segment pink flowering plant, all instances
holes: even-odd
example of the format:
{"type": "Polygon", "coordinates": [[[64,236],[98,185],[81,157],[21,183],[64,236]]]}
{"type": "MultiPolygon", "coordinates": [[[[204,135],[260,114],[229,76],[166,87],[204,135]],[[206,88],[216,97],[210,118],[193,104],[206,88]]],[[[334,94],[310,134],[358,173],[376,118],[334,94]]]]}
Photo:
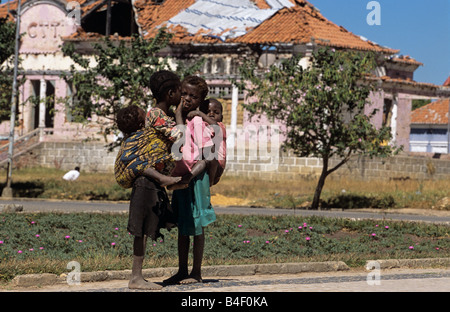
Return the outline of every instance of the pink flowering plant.
{"type": "MultiPolygon", "coordinates": [[[[254,216],[218,215],[217,220],[205,228],[205,242],[204,265],[321,261],[342,260],[350,266],[362,266],[366,260],[396,258],[413,258],[450,257],[450,249],[449,228],[445,225],[384,221],[333,219],[318,217],[284,216],[254,216]]],[[[129,269],[132,256],[133,236],[126,230],[128,218],[127,214],[66,214],[46,213],[32,214],[2,213],[0,217],[0,281],[10,281],[15,275],[42,272],[59,274],[67,272],[67,263],[74,260],[79,262],[83,271],[118,270],[129,269]]],[[[170,231],[162,230],[165,239],[159,238],[155,241],[148,240],[145,266],[152,267],[177,266],[177,229],[170,231]]]]}

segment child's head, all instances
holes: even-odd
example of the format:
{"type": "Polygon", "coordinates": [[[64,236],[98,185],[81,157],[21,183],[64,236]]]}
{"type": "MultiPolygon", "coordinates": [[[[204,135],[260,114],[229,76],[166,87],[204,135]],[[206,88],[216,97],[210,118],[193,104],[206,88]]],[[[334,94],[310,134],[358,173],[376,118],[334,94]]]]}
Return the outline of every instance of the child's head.
{"type": "Polygon", "coordinates": [[[178,105],[181,99],[181,82],[179,77],[174,73],[170,71],[164,70],[156,72],[150,77],[150,88],[155,99],[158,102],[166,101],[169,105],[178,105]]]}
{"type": "Polygon", "coordinates": [[[117,114],[116,121],[118,127],[120,131],[122,131],[126,136],[141,129],[145,126],[145,120],[146,116],[145,111],[141,108],[135,105],[130,105],[119,110],[117,114]]]}
{"type": "Polygon", "coordinates": [[[221,102],[214,98],[211,98],[207,100],[200,106],[200,110],[204,113],[209,117],[213,119],[217,122],[222,122],[223,118],[223,107],[221,103],[221,102]]]}
{"type": "Polygon", "coordinates": [[[203,78],[196,76],[187,76],[182,83],[182,89],[183,111],[188,112],[192,111],[198,108],[204,101],[208,93],[208,86],[206,82],[203,78]]]}

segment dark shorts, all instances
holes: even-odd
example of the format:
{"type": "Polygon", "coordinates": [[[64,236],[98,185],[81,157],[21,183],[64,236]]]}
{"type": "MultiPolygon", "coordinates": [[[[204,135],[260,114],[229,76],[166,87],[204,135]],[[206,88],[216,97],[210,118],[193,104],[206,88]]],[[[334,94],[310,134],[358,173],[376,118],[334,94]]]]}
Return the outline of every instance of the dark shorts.
{"type": "Polygon", "coordinates": [[[133,236],[142,237],[145,235],[155,240],[159,237],[162,237],[160,230],[161,228],[165,228],[169,230],[176,225],[177,216],[174,213],[171,206],[165,189],[155,182],[145,177],[142,176],[137,178],[133,184],[133,187],[131,195],[129,211],[128,230],[133,236]]]}

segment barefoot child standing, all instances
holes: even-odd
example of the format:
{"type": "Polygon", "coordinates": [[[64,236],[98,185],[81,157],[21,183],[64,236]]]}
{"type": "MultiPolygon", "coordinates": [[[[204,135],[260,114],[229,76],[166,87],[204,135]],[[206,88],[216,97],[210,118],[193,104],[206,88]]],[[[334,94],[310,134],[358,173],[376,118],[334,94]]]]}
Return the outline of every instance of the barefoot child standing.
{"type": "MultiPolygon", "coordinates": [[[[120,110],[117,115],[117,123],[119,128],[125,136],[115,162],[115,175],[117,183],[125,188],[133,187],[130,202],[130,210],[127,230],[134,236],[132,273],[128,288],[137,289],[162,289],[161,285],[148,282],[143,278],[142,271],[147,236],[154,240],[162,234],[158,231],[162,228],[172,228],[176,223],[176,217],[171,208],[167,194],[164,187],[178,182],[181,178],[170,176],[175,164],[171,150],[172,144],[182,136],[182,132],[177,128],[174,120],[169,116],[169,107],[179,105],[181,98],[181,81],[174,73],[167,71],[161,71],[153,74],[150,80],[150,88],[156,100],[156,104],[147,115],[147,124],[145,124],[145,111],[136,106],[131,105],[120,110]]],[[[181,106],[177,111],[177,120],[182,123],[181,114],[181,106]]]]}
{"type": "Polygon", "coordinates": [[[216,220],[216,216],[210,201],[210,182],[208,173],[206,169],[208,164],[202,156],[204,149],[213,147],[212,135],[207,124],[198,115],[189,120],[188,114],[196,110],[204,101],[208,92],[208,86],[202,78],[195,76],[187,76],[182,83],[182,116],[186,123],[185,141],[183,148],[183,158],[176,162],[176,166],[172,174],[183,176],[183,183],[188,182],[188,188],[173,190],[172,205],[178,212],[178,244],[179,270],[175,275],[163,282],[169,284],[181,283],[185,284],[202,282],[201,267],[204,249],[204,227],[216,220]],[[193,267],[191,273],[188,272],[188,258],[190,243],[190,236],[193,236],[193,267]]]}

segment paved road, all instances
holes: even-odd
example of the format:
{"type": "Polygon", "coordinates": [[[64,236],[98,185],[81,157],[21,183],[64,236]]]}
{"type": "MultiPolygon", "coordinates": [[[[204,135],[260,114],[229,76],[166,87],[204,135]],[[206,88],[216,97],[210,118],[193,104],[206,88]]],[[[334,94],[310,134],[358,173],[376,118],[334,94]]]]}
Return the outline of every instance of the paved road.
{"type": "MultiPolygon", "coordinates": [[[[320,211],[296,209],[297,210],[287,209],[259,208],[243,207],[221,207],[215,206],[214,209],[219,214],[267,215],[288,215],[309,216],[313,215],[337,218],[370,219],[385,219],[411,221],[420,221],[450,224],[450,216],[396,213],[379,210],[364,211],[346,210],[328,210],[320,211]]],[[[0,205],[11,204],[23,205],[23,210],[27,212],[49,212],[53,211],[58,212],[128,212],[128,203],[104,202],[44,200],[21,199],[9,200],[0,199],[0,205]]]]}
{"type": "MultiPolygon", "coordinates": [[[[311,292],[450,292],[450,269],[429,269],[392,269],[380,270],[375,276],[373,271],[366,271],[362,269],[353,269],[348,271],[326,272],[306,272],[297,274],[236,276],[216,277],[204,277],[204,282],[190,285],[181,285],[165,286],[161,291],[152,291],[152,293],[178,293],[182,299],[190,296],[201,298],[203,293],[248,293],[244,296],[253,296],[257,292],[260,296],[267,292],[286,293],[311,292]],[[378,279],[367,278],[370,273],[378,279]]],[[[3,292],[116,292],[138,293],[146,291],[132,290],[128,289],[126,279],[101,282],[90,282],[74,285],[62,284],[35,288],[5,288],[3,292]]],[[[164,277],[150,278],[148,280],[160,284],[164,277]]],[[[287,299],[296,299],[292,296],[287,299]]]]}

